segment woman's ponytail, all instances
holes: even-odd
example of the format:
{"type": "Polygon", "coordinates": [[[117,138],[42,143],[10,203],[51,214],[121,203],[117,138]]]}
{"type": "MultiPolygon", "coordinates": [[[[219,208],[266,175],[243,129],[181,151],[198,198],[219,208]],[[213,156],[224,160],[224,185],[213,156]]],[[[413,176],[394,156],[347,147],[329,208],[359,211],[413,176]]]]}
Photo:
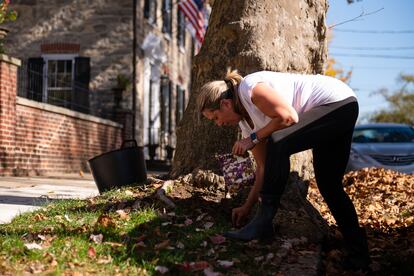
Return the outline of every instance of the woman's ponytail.
{"type": "Polygon", "coordinates": [[[220,101],[225,98],[233,100],[235,112],[239,114],[243,117],[247,115],[245,110],[242,105],[239,98],[238,89],[239,85],[243,78],[238,72],[237,70],[231,70],[231,68],[228,68],[224,79],[209,82],[202,86],[200,93],[197,99],[197,104],[198,114],[202,113],[206,109],[220,109],[220,101]]]}
{"type": "Polygon", "coordinates": [[[243,78],[242,77],[238,72],[237,70],[233,70],[230,68],[228,68],[225,76],[224,81],[227,85],[229,89],[233,89],[233,97],[234,111],[239,114],[244,118],[248,115],[240,100],[239,93],[239,86],[243,78]]]}

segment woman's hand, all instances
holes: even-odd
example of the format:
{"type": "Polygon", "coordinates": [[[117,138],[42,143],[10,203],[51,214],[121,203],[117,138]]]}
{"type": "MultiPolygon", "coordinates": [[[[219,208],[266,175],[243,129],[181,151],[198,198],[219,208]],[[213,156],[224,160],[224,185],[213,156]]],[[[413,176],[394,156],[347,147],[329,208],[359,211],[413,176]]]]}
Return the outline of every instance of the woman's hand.
{"type": "Polygon", "coordinates": [[[249,137],[236,141],[234,145],[233,144],[232,152],[234,155],[243,156],[245,155],[248,150],[252,149],[255,145],[251,139],[252,138],[249,137]]]}
{"type": "Polygon", "coordinates": [[[241,227],[243,223],[244,220],[246,219],[250,212],[250,207],[245,204],[241,206],[233,209],[232,212],[232,221],[233,225],[237,227],[241,227]]]}

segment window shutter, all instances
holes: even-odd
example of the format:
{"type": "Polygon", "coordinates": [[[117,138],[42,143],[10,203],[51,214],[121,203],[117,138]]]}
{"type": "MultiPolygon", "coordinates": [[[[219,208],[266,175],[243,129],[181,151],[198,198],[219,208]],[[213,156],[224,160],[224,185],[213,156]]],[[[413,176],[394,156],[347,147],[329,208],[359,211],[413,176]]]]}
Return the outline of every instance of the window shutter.
{"type": "Polygon", "coordinates": [[[162,9],[163,15],[163,21],[162,32],[165,33],[171,34],[172,32],[172,21],[171,23],[172,17],[172,1],[170,0],[163,0],[163,11],[162,9]]]}
{"type": "Polygon", "coordinates": [[[185,37],[186,33],[185,26],[185,17],[183,13],[180,9],[178,9],[177,14],[177,42],[178,46],[183,47],[185,46],[185,37]]]}
{"type": "Polygon", "coordinates": [[[73,105],[72,109],[80,112],[89,113],[89,93],[90,71],[90,57],[75,57],[74,79],[73,94],[72,100],[73,98],[72,105],[73,105]]]}
{"type": "Polygon", "coordinates": [[[183,99],[183,94],[184,90],[178,85],[176,87],[176,125],[178,125],[183,116],[184,104],[183,99]]]}
{"type": "Polygon", "coordinates": [[[173,85],[172,81],[169,81],[169,96],[168,94],[169,101],[168,99],[169,104],[168,111],[168,131],[170,135],[172,132],[172,108],[173,110],[172,103],[172,93],[173,85]]]}
{"type": "Polygon", "coordinates": [[[183,88],[181,93],[182,99],[182,114],[184,114],[186,107],[186,96],[185,94],[186,90],[184,89],[183,88]]]}
{"type": "Polygon", "coordinates": [[[148,19],[150,18],[150,0],[145,0],[144,7],[144,17],[148,19]]]}
{"type": "Polygon", "coordinates": [[[44,62],[43,58],[39,57],[35,57],[37,58],[30,58],[28,59],[27,70],[28,81],[27,82],[27,98],[30,99],[41,102],[42,101],[43,89],[43,70],[44,62]]]}
{"type": "Polygon", "coordinates": [[[170,110],[169,112],[170,102],[169,104],[170,98],[170,81],[168,77],[169,76],[161,76],[161,91],[160,95],[161,99],[161,129],[166,133],[168,132],[169,122],[169,118],[170,110]]]}

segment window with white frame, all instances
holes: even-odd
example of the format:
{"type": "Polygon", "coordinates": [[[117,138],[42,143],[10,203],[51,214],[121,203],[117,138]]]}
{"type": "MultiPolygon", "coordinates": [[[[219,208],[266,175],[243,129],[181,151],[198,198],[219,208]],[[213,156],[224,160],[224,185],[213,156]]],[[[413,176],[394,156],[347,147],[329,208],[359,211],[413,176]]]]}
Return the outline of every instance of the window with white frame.
{"type": "Polygon", "coordinates": [[[76,55],[42,55],[45,61],[44,72],[44,82],[43,101],[55,105],[70,108],[72,104],[73,95],[74,75],[74,63],[76,55]]]}
{"type": "Polygon", "coordinates": [[[27,64],[27,81],[25,91],[21,94],[30,99],[59,106],[86,113],[90,113],[89,106],[89,92],[90,70],[90,58],[86,57],[81,57],[76,54],[45,54],[40,57],[29,58],[27,64]]]}

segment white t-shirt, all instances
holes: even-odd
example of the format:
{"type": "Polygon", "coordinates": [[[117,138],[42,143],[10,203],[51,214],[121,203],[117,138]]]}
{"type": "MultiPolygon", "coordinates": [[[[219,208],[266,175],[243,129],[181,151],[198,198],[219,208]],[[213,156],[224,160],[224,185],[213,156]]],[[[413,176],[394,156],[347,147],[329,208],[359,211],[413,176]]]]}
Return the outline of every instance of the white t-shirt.
{"type": "Polygon", "coordinates": [[[257,83],[264,83],[268,85],[287,100],[297,112],[299,114],[321,105],[340,101],[352,96],[357,97],[350,87],[341,81],[332,77],[321,75],[310,75],[274,72],[270,71],[260,71],[246,76],[241,82],[238,90],[240,100],[250,117],[254,125],[253,130],[245,120],[240,121],[239,125],[242,131],[243,137],[248,137],[251,133],[259,130],[269,123],[271,118],[267,116],[254,105],[251,99],[252,91],[257,83]]]}

